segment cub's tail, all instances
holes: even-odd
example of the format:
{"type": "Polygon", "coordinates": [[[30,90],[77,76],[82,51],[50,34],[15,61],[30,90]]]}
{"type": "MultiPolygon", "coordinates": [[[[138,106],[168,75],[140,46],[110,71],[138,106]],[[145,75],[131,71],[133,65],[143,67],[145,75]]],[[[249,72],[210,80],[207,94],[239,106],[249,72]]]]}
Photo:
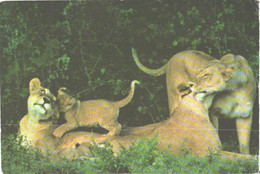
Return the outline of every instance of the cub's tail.
{"type": "Polygon", "coordinates": [[[131,86],[130,91],[127,97],[119,101],[115,102],[112,103],[119,108],[123,107],[129,103],[132,99],[134,94],[135,86],[135,84],[140,84],[140,82],[136,80],[134,80],[131,82],[131,86]]]}
{"type": "Polygon", "coordinates": [[[134,59],[135,62],[140,69],[146,73],[153,76],[159,76],[166,73],[167,63],[163,66],[161,68],[155,69],[150,69],[144,66],[140,61],[134,48],[132,48],[132,55],[134,59]]]}

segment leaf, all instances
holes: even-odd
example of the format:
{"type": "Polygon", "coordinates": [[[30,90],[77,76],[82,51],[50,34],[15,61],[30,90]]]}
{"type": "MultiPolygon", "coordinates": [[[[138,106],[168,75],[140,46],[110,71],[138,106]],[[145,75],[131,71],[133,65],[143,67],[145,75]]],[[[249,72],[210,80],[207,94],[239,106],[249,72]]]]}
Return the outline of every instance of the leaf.
{"type": "Polygon", "coordinates": [[[174,46],[177,46],[178,44],[178,40],[177,42],[176,40],[172,42],[173,47],[174,46]]]}
{"type": "Polygon", "coordinates": [[[139,106],[137,109],[138,112],[142,112],[143,108],[142,106],[139,106]]]}
{"type": "Polygon", "coordinates": [[[106,69],[105,68],[101,68],[100,71],[102,75],[105,73],[106,69]]]}
{"type": "Polygon", "coordinates": [[[148,61],[149,64],[153,64],[153,62],[154,62],[152,58],[149,58],[148,61]]]}

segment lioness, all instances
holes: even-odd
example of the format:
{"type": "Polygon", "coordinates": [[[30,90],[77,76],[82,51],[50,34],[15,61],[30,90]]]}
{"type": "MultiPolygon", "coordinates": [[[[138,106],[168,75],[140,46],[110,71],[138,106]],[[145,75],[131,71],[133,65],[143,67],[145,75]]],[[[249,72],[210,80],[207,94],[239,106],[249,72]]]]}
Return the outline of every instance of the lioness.
{"type": "MultiPolygon", "coordinates": [[[[217,93],[214,98],[211,106],[209,110],[210,117],[213,124],[216,129],[218,129],[218,117],[223,116],[221,117],[235,118],[236,120],[237,133],[240,147],[240,152],[244,154],[249,154],[249,149],[250,135],[252,119],[253,111],[253,107],[256,95],[256,84],[253,73],[247,61],[244,57],[237,55],[229,54],[222,57],[220,61],[228,65],[235,65],[235,72],[233,77],[228,81],[224,91],[217,93]]],[[[193,89],[191,90],[195,91],[198,89],[193,89]]],[[[205,99],[210,97],[210,96],[205,99]]]]}
{"type": "Polygon", "coordinates": [[[170,115],[174,111],[181,99],[181,96],[188,92],[188,89],[192,86],[201,90],[196,92],[199,93],[204,97],[204,94],[213,93],[218,91],[222,91],[225,87],[226,81],[228,81],[234,72],[232,66],[227,66],[223,64],[218,60],[202,52],[193,50],[184,51],[177,54],[172,57],[165,65],[158,69],[150,69],[141,64],[137,55],[136,51],[132,47],[132,55],[137,65],[141,70],[150,75],[157,76],[161,75],[166,73],[166,80],[167,86],[168,100],[170,115]]]}
{"type": "MultiPolygon", "coordinates": [[[[59,112],[54,112],[54,104],[56,100],[56,98],[48,89],[41,86],[41,82],[38,78],[34,78],[30,81],[29,86],[29,88],[30,94],[28,98],[27,104],[28,108],[28,114],[24,116],[20,122],[20,134],[25,137],[32,146],[38,146],[41,140],[40,141],[41,136],[35,136],[35,131],[30,131],[33,129],[39,128],[39,123],[41,123],[41,127],[45,127],[49,120],[54,119],[54,120],[58,118],[59,116],[59,112]]],[[[36,130],[37,132],[42,130],[40,129],[36,130]]],[[[49,126],[51,127],[52,126],[48,124],[48,128],[49,126]]],[[[40,131],[39,133],[36,134],[40,134],[40,131]]]]}
{"type": "Polygon", "coordinates": [[[56,137],[60,137],[66,132],[71,130],[75,128],[84,126],[87,127],[94,126],[98,125],[110,131],[107,135],[116,135],[120,134],[122,127],[120,123],[118,123],[117,118],[119,114],[119,109],[125,106],[131,101],[134,94],[135,84],[140,84],[140,81],[134,80],[131,84],[131,88],[128,96],[120,101],[108,101],[103,99],[97,100],[90,100],[81,102],[78,100],[65,93],[66,88],[60,88],[58,92],[58,104],[60,111],[65,113],[65,118],[67,122],[54,130],[53,135],[56,137]]]}
{"type": "Polygon", "coordinates": [[[41,81],[37,78],[35,78],[30,81],[29,85],[29,89],[30,93],[28,100],[28,113],[21,119],[20,124],[19,136],[23,137],[24,141],[28,142],[27,144],[23,143],[22,145],[29,145],[38,150],[44,155],[51,157],[53,159],[57,159],[61,157],[64,157],[69,159],[73,158],[78,157],[85,154],[81,150],[70,148],[60,150],[58,147],[59,143],[52,135],[53,129],[54,131],[56,121],[59,116],[59,112],[54,103],[56,99],[54,95],[48,89],[41,86],[41,81]]]}
{"type": "MultiPolygon", "coordinates": [[[[250,158],[252,156],[233,153],[231,152],[221,151],[221,143],[215,129],[209,120],[208,111],[204,104],[193,97],[193,93],[184,96],[177,107],[174,113],[166,120],[162,122],[139,127],[122,129],[120,136],[105,136],[97,133],[93,134],[86,132],[74,132],[65,134],[60,148],[73,147],[77,148],[83,145],[91,147],[91,144],[93,144],[93,140],[99,144],[105,141],[109,141],[112,145],[114,152],[118,154],[122,147],[127,148],[131,146],[135,142],[139,140],[143,137],[153,137],[159,134],[159,143],[158,148],[164,151],[167,151],[173,154],[181,154],[184,147],[185,148],[195,155],[204,156],[209,153],[209,150],[220,152],[223,158],[235,159],[238,158],[250,158]]],[[[90,152],[89,156],[92,156],[90,152]]]]}

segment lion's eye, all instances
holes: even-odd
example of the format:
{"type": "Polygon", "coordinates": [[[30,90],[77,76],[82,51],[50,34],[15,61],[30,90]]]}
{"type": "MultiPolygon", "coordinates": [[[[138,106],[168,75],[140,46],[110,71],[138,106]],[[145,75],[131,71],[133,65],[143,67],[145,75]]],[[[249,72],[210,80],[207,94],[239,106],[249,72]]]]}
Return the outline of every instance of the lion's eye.
{"type": "Polygon", "coordinates": [[[40,89],[40,91],[42,94],[46,94],[46,91],[44,89],[40,89]]]}
{"type": "Polygon", "coordinates": [[[204,80],[206,78],[208,78],[212,75],[210,74],[207,74],[203,75],[204,80]]]}

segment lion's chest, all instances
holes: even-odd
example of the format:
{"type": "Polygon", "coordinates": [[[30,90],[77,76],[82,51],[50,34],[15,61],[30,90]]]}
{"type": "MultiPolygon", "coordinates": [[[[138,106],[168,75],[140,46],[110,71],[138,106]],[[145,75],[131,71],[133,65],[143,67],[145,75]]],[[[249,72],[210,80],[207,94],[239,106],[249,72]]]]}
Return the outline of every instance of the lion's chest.
{"type": "Polygon", "coordinates": [[[48,146],[52,147],[52,148],[56,146],[56,142],[53,138],[52,136],[52,132],[53,130],[51,125],[49,122],[37,123],[34,121],[30,119],[29,115],[27,115],[21,120],[20,125],[20,131],[21,135],[25,137],[27,141],[32,144],[32,146],[36,147],[37,148],[40,146],[48,146]]]}
{"type": "Polygon", "coordinates": [[[253,103],[252,102],[247,93],[243,92],[231,91],[233,92],[223,92],[217,95],[216,96],[214,100],[210,109],[210,113],[212,113],[217,116],[222,116],[231,118],[235,118],[240,117],[244,118],[248,117],[252,110],[253,103]]]}

